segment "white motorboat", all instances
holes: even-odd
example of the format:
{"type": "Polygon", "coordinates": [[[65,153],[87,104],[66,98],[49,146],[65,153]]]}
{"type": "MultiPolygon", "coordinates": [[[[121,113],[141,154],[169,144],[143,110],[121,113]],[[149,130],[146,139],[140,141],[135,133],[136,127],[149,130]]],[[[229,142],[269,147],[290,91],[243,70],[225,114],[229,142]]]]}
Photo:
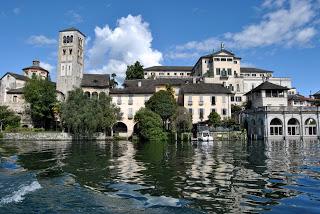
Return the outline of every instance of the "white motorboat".
{"type": "Polygon", "coordinates": [[[206,142],[213,141],[213,137],[211,133],[208,131],[200,131],[202,132],[198,132],[197,135],[197,139],[198,141],[202,141],[206,142]]]}

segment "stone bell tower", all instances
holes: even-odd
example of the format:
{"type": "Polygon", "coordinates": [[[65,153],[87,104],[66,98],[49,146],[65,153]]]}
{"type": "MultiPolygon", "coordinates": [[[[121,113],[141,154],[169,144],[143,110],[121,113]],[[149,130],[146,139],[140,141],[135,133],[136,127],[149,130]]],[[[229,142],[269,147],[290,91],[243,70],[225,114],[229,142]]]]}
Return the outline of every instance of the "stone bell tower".
{"type": "Polygon", "coordinates": [[[84,48],[85,36],[82,32],[75,28],[69,28],[59,32],[58,60],[57,71],[57,90],[62,92],[66,96],[68,96],[68,92],[72,90],[81,86],[81,81],[83,76],[84,64],[84,48]]]}

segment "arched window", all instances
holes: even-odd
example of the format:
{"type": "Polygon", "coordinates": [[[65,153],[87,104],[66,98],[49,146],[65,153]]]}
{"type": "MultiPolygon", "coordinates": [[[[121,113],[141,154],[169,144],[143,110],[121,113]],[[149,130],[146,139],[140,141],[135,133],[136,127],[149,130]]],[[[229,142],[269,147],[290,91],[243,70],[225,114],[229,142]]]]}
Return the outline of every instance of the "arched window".
{"type": "Polygon", "coordinates": [[[287,126],[288,131],[288,135],[300,135],[300,128],[299,121],[297,119],[293,118],[291,118],[288,122],[288,128],[287,126]]]}
{"type": "Polygon", "coordinates": [[[69,54],[72,55],[72,49],[69,49],[69,54]]]}
{"type": "Polygon", "coordinates": [[[90,98],[90,92],[86,91],[84,94],[89,98],[90,98]]]}
{"type": "Polygon", "coordinates": [[[92,98],[98,99],[98,93],[97,92],[93,92],[92,94],[92,98]]]}
{"type": "Polygon", "coordinates": [[[63,43],[64,43],[68,42],[66,40],[66,36],[64,36],[63,39],[63,43]]]}
{"type": "Polygon", "coordinates": [[[70,43],[74,42],[73,41],[73,36],[71,34],[70,39],[70,43]]]}
{"type": "Polygon", "coordinates": [[[270,135],[282,135],[283,133],[283,129],[281,120],[277,118],[275,118],[271,120],[270,125],[270,135]]]}
{"type": "Polygon", "coordinates": [[[306,120],[305,123],[305,135],[316,135],[317,133],[317,125],[315,120],[311,118],[310,118],[306,120]]]}
{"type": "Polygon", "coordinates": [[[63,49],[63,55],[66,55],[66,49],[63,49]]]}
{"type": "Polygon", "coordinates": [[[67,36],[66,43],[69,43],[70,38],[71,37],[67,36]]]}

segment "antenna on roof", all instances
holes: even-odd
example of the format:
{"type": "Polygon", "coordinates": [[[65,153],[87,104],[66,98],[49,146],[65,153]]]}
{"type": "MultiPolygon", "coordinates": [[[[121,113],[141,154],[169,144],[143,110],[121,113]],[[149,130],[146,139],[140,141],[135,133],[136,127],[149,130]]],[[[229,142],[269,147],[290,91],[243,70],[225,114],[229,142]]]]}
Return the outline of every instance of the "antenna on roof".
{"type": "Polygon", "coordinates": [[[212,53],[215,53],[214,48],[212,49],[212,53]]]}

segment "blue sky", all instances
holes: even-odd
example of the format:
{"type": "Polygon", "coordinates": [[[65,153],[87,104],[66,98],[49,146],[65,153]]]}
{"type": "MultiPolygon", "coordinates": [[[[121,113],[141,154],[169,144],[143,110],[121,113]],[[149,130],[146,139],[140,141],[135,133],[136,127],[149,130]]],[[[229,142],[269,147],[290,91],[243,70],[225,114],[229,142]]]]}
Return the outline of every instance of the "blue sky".
{"type": "Polygon", "coordinates": [[[293,78],[293,85],[303,94],[307,95],[311,92],[320,91],[320,38],[319,34],[320,26],[320,0],[274,0],[254,1],[250,0],[232,1],[195,1],[187,0],[183,1],[117,0],[103,0],[89,1],[85,0],[69,1],[56,0],[52,1],[29,0],[1,0],[0,15],[1,37],[0,44],[1,50],[0,55],[1,59],[0,68],[1,75],[9,71],[20,73],[22,68],[30,65],[33,59],[39,59],[44,67],[51,70],[52,79],[55,80],[57,57],[57,45],[58,31],[72,26],[76,27],[87,35],[86,53],[86,72],[110,73],[115,72],[119,77],[123,77],[126,66],[139,59],[145,66],[160,65],[193,65],[201,55],[209,53],[214,49],[218,50],[220,42],[224,42],[226,49],[232,50],[236,55],[242,57],[242,65],[267,69],[275,71],[275,76],[288,77],[293,78]]]}

